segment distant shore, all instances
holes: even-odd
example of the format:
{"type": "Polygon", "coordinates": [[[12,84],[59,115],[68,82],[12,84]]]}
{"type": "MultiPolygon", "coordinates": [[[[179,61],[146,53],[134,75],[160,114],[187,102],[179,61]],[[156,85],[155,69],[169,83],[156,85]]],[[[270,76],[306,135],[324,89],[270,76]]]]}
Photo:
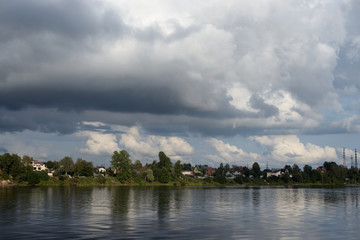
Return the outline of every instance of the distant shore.
{"type": "Polygon", "coordinates": [[[266,182],[256,181],[240,184],[234,182],[230,182],[223,184],[218,183],[213,181],[211,182],[206,182],[202,180],[196,179],[189,179],[182,181],[171,181],[167,183],[152,182],[150,183],[145,181],[141,182],[124,183],[120,183],[116,178],[112,177],[107,177],[105,183],[101,184],[96,181],[96,178],[90,177],[78,178],[77,177],[61,181],[60,179],[52,178],[47,181],[41,181],[37,184],[31,185],[22,182],[20,183],[9,180],[0,180],[0,187],[32,187],[37,186],[44,187],[48,186],[50,187],[54,186],[85,187],[96,187],[103,186],[107,187],[112,186],[134,187],[139,186],[171,186],[175,187],[188,186],[212,186],[216,187],[225,186],[253,187],[260,186],[273,186],[294,187],[298,188],[305,187],[356,187],[360,186],[359,184],[349,184],[345,183],[341,184],[308,183],[290,183],[274,182],[270,183],[266,182]]]}

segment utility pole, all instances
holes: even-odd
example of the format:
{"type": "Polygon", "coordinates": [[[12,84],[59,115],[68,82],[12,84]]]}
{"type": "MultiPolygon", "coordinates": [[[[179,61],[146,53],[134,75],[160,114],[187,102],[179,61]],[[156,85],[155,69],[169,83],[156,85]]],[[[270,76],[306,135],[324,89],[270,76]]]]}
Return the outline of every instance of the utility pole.
{"type": "Polygon", "coordinates": [[[345,153],[345,148],[343,148],[343,166],[346,167],[345,153]]]}

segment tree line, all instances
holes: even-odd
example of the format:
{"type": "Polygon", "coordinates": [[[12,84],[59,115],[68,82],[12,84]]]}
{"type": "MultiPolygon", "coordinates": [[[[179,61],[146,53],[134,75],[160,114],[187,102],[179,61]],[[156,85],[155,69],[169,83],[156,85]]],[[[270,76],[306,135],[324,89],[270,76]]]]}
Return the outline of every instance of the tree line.
{"type": "MultiPolygon", "coordinates": [[[[218,184],[325,184],[343,184],[345,183],[356,184],[360,183],[360,176],[358,168],[355,167],[347,168],[334,162],[326,162],[318,168],[314,170],[310,165],[305,165],[301,170],[297,164],[291,165],[285,165],[284,168],[276,170],[280,174],[273,174],[275,170],[265,169],[261,170],[260,165],[256,162],[250,167],[225,164],[221,163],[214,171],[209,173],[210,166],[206,165],[197,165],[193,166],[189,163],[182,163],[180,160],[173,163],[165,153],[161,151],[158,155],[158,159],[144,165],[138,160],[133,163],[128,152],[124,150],[113,152],[113,154],[110,161],[111,165],[104,174],[95,172],[93,163],[79,158],[74,162],[71,157],[65,157],[59,161],[47,161],[45,164],[47,168],[53,172],[53,177],[62,180],[66,180],[69,176],[76,177],[86,177],[91,178],[95,176],[100,184],[106,183],[107,179],[106,177],[114,179],[121,183],[146,183],[157,182],[161,183],[178,182],[185,185],[187,181],[200,181],[207,184],[215,183],[218,184]],[[185,177],[182,173],[183,170],[192,171],[194,177],[185,177]]],[[[48,181],[49,177],[46,171],[34,171],[31,163],[34,159],[26,155],[21,157],[16,154],[6,153],[0,156],[0,179],[11,179],[17,182],[26,182],[31,185],[38,184],[41,180],[48,181]]]]}

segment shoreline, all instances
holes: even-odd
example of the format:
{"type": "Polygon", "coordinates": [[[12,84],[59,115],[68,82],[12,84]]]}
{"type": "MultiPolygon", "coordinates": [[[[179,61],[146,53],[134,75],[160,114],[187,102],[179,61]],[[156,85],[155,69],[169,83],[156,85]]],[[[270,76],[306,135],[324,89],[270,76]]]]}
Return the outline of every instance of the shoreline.
{"type": "Polygon", "coordinates": [[[15,187],[245,187],[270,187],[305,188],[313,188],[342,187],[360,187],[360,184],[346,184],[348,183],[340,184],[333,184],[311,183],[305,183],[301,184],[297,183],[289,183],[285,184],[281,183],[267,184],[251,183],[241,184],[231,183],[221,184],[217,183],[191,182],[181,183],[176,181],[172,181],[168,183],[161,183],[157,182],[149,183],[129,183],[111,182],[103,184],[92,182],[77,182],[75,183],[70,181],[56,182],[42,181],[38,184],[34,185],[30,185],[26,183],[19,183],[13,182],[9,180],[0,180],[0,188],[15,187]]]}

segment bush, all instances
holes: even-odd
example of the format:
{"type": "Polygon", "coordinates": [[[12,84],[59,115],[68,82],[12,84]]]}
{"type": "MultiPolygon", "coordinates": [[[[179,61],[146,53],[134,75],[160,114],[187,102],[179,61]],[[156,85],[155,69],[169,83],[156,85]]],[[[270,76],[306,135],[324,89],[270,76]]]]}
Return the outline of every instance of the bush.
{"type": "Polygon", "coordinates": [[[60,181],[64,181],[68,179],[68,176],[60,175],[59,178],[60,181]]]}
{"type": "Polygon", "coordinates": [[[239,184],[243,184],[243,179],[241,175],[240,175],[236,176],[236,178],[234,180],[235,182],[239,184]]]}
{"type": "Polygon", "coordinates": [[[225,184],[227,181],[226,177],[222,175],[218,175],[214,177],[214,181],[215,181],[221,184],[225,184]]]}
{"type": "Polygon", "coordinates": [[[105,184],[106,182],[106,178],[101,174],[100,173],[97,177],[97,182],[100,184],[105,184]]]}
{"type": "Polygon", "coordinates": [[[40,178],[38,174],[36,173],[38,172],[30,171],[27,173],[26,180],[27,181],[29,185],[35,185],[39,183],[40,183],[40,178]]]}
{"type": "Polygon", "coordinates": [[[48,176],[47,172],[43,171],[37,172],[38,175],[40,180],[44,181],[48,181],[49,180],[49,176],[48,176]]]}

